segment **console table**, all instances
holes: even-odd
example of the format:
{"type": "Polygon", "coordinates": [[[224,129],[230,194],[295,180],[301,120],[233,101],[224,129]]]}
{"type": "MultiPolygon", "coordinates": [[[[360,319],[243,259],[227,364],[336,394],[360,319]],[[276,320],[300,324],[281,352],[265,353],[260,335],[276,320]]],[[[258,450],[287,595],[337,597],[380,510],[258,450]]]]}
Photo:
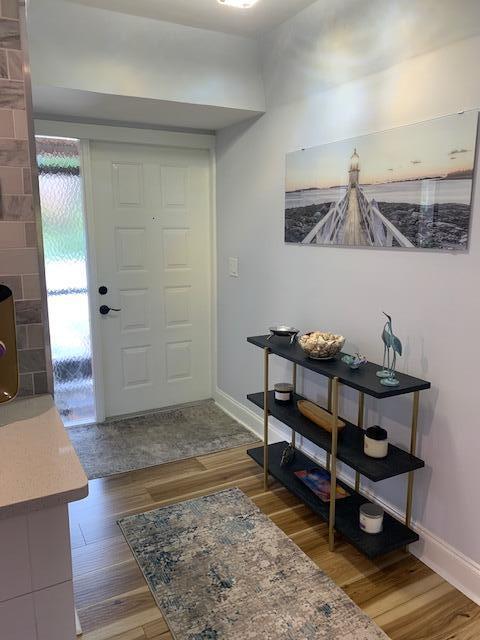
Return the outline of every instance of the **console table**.
{"type": "Polygon", "coordinates": [[[264,388],[262,392],[247,395],[248,399],[264,411],[264,445],[248,450],[248,454],[264,469],[264,487],[268,489],[268,476],[272,476],[286,487],[329,524],[329,549],[334,551],[335,530],[340,533],[354,546],[370,558],[382,555],[417,541],[420,536],[410,528],[412,510],[414,471],[424,467],[424,461],[415,456],[420,392],[431,388],[429,382],[401,373],[395,373],[400,383],[394,387],[383,386],[375,373],[382,367],[371,362],[354,371],[341,361],[342,354],[329,361],[311,360],[296,341],[292,345],[286,338],[265,336],[247,337],[248,342],[262,349],[264,356],[264,388]],[[383,459],[375,459],[364,454],[363,447],[365,395],[382,399],[406,394],[413,394],[410,451],[406,451],[390,444],[388,456],[383,459]],[[360,479],[362,475],[375,482],[408,473],[405,522],[401,522],[385,512],[383,532],[373,535],[363,532],[359,525],[359,507],[369,500],[360,493],[360,479]],[[282,468],[280,461],[287,442],[268,444],[268,422],[271,415],[292,429],[292,443],[295,447],[297,432],[327,452],[327,468],[331,477],[331,499],[328,503],[323,501],[295,476],[295,471],[308,470],[319,465],[297,449],[292,463],[282,468]],[[333,415],[333,429],[331,434],[304,417],[297,409],[297,401],[303,398],[296,393],[297,365],[328,378],[328,403],[326,409],[333,415]],[[274,393],[269,390],[269,355],[276,355],[293,363],[292,381],[294,388],[293,403],[286,405],[274,402],[274,393]],[[342,385],[358,390],[358,417],[357,426],[341,418],[347,424],[338,438],[337,422],[339,411],[339,390],[342,385]],[[337,459],[355,470],[355,490],[337,479],[337,459]],[[351,494],[339,500],[335,500],[337,483],[351,494]]]}

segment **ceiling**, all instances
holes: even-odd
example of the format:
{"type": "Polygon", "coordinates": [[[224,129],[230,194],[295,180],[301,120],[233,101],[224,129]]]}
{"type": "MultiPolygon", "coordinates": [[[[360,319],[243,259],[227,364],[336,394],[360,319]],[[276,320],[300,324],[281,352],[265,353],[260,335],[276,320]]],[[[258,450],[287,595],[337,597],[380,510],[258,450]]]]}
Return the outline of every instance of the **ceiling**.
{"type": "Polygon", "coordinates": [[[221,5],[215,0],[65,0],[78,4],[149,18],[217,31],[247,36],[256,36],[267,32],[315,2],[315,0],[259,0],[251,9],[238,9],[221,5]]]}

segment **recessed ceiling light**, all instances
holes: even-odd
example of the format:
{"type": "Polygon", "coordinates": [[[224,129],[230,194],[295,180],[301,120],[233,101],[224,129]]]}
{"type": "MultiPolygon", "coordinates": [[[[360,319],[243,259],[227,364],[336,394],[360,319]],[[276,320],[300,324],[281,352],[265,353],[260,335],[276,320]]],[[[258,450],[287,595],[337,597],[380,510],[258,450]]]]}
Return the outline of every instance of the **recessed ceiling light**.
{"type": "Polygon", "coordinates": [[[217,0],[219,4],[220,4],[233,7],[245,9],[250,8],[257,3],[258,0],[217,0]]]}

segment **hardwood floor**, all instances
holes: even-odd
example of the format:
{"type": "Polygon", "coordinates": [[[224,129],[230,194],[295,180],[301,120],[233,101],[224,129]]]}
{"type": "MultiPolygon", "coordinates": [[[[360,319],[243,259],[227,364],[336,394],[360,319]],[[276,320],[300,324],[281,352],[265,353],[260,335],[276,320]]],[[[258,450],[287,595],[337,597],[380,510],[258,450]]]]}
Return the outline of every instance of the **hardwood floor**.
{"type": "Polygon", "coordinates": [[[392,640],[478,640],[480,636],[480,608],[411,555],[403,552],[397,552],[379,561],[371,562],[339,538],[335,554],[328,552],[327,526],[279,484],[272,484],[268,492],[263,491],[261,470],[246,454],[247,445],[239,448],[115,476],[90,482],[90,496],[84,500],[70,505],[75,595],[85,640],[168,640],[172,638],[129,549],[116,523],[120,516],[137,513],[227,487],[238,486],[338,584],[342,587],[353,600],[382,627],[392,640]]]}

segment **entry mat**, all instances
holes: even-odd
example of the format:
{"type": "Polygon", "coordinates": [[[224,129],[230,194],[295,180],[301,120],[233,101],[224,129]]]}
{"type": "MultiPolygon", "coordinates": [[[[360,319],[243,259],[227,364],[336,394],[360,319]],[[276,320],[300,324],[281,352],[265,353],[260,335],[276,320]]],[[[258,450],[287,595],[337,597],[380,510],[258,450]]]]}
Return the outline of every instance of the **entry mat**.
{"type": "Polygon", "coordinates": [[[329,578],[237,487],[119,520],[119,524],[175,640],[386,640],[384,632],[348,598],[346,594],[329,578]]]}
{"type": "Polygon", "coordinates": [[[153,412],[143,415],[112,420],[99,424],[69,427],[68,433],[74,447],[90,480],[188,458],[236,447],[258,441],[257,437],[216,406],[212,399],[190,406],[153,412]]]}

